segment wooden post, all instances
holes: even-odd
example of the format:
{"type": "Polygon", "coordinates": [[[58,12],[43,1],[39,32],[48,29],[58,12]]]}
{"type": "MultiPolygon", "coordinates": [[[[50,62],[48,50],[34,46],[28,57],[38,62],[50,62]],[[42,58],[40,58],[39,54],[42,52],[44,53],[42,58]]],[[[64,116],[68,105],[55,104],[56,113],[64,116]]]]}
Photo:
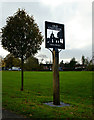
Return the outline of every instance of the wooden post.
{"type": "Polygon", "coordinates": [[[58,49],[53,49],[53,104],[56,105],[60,105],[60,94],[59,81],[59,65],[58,67],[59,60],[59,56],[58,49]]]}

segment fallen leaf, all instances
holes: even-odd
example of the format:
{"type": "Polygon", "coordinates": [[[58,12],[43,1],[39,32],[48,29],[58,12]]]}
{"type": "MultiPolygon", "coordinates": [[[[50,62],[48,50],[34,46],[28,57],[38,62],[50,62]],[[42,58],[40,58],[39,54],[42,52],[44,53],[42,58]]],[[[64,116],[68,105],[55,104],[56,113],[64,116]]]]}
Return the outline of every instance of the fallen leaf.
{"type": "Polygon", "coordinates": [[[32,116],[32,114],[28,115],[31,116],[32,116]]]}

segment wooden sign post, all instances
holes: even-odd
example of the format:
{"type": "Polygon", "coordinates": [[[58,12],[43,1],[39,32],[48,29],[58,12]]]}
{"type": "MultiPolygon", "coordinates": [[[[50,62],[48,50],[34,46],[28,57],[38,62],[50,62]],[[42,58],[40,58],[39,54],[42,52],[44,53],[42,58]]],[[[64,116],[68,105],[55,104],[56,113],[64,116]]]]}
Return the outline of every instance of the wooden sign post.
{"type": "Polygon", "coordinates": [[[59,85],[60,87],[59,80],[59,53],[58,49],[65,49],[65,45],[64,32],[64,26],[65,25],[56,23],[48,22],[46,20],[45,25],[45,40],[46,38],[45,43],[46,48],[53,48],[53,51],[49,49],[52,53],[53,59],[53,104],[56,105],[60,105],[60,89],[59,85]]]}
{"type": "Polygon", "coordinates": [[[59,65],[58,67],[59,60],[59,56],[58,49],[53,49],[53,104],[56,105],[60,105],[60,94],[59,81],[59,65]]]}

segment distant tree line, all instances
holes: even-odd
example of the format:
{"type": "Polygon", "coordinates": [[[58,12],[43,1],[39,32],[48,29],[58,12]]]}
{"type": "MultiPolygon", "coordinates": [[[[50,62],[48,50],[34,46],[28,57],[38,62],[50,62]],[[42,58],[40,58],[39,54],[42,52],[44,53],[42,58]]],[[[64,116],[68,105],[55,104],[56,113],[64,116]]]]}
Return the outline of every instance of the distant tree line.
{"type": "MultiPolygon", "coordinates": [[[[9,54],[3,59],[2,60],[2,70],[9,70],[11,68],[12,70],[12,67],[20,67],[21,69],[21,59],[20,58],[16,58],[12,55],[14,54],[9,54]]],[[[36,71],[44,69],[42,67],[42,66],[39,65],[39,63],[38,59],[32,56],[31,56],[27,58],[24,63],[23,68],[25,71],[36,71]]]]}
{"type": "MultiPolygon", "coordinates": [[[[92,71],[92,70],[94,71],[93,57],[90,61],[87,57],[86,59],[85,56],[82,56],[81,61],[81,63],[80,63],[77,61],[76,60],[74,57],[68,62],[64,63],[62,59],[61,63],[60,61],[59,68],[62,68],[59,70],[69,71],[73,71],[75,70],[80,71],[85,70],[92,71]]],[[[51,60],[49,63],[47,60],[46,64],[40,63],[39,64],[39,60],[33,56],[31,56],[27,58],[24,63],[23,67],[25,71],[41,71],[48,70],[52,70],[51,67],[52,69],[52,65],[51,60]]],[[[14,54],[9,54],[3,59],[2,60],[2,70],[8,70],[13,67],[20,67],[21,69],[21,60],[20,58],[16,58],[12,55],[14,54]]]]}
{"type": "Polygon", "coordinates": [[[75,70],[80,71],[85,70],[90,71],[94,71],[94,61],[93,56],[91,60],[88,60],[90,59],[85,57],[85,56],[82,56],[81,61],[81,63],[80,63],[77,61],[76,60],[74,57],[69,61],[71,62],[63,63],[63,59],[60,63],[60,67],[64,68],[62,69],[68,71],[70,70],[73,71],[75,70]]]}

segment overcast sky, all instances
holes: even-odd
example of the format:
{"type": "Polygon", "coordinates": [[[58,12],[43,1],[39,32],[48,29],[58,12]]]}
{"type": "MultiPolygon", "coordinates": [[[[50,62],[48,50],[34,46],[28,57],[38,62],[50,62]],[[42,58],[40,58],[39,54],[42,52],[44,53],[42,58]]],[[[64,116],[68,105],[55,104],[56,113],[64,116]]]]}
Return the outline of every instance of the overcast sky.
{"type": "MultiPolygon", "coordinates": [[[[70,59],[74,57],[80,62],[82,55],[83,55],[90,58],[92,57],[92,0],[36,0],[38,1],[34,0],[33,2],[30,0],[19,0],[15,2],[15,0],[14,1],[14,2],[7,0],[7,2],[2,0],[2,1],[0,4],[0,12],[1,10],[0,18],[3,21],[0,21],[0,28],[2,28],[6,23],[6,21],[7,17],[11,16],[19,9],[17,8],[25,9],[28,14],[34,16],[35,20],[39,27],[41,32],[44,37],[45,38],[44,34],[45,28],[45,24],[44,26],[45,21],[60,23],[65,25],[65,50],[63,50],[61,51],[59,56],[60,60],[59,61],[63,60],[65,62],[69,61],[70,59]]],[[[41,47],[41,49],[36,56],[45,55],[48,57],[43,59],[46,61],[52,61],[52,56],[51,52],[47,49],[45,47],[45,39],[41,47]]],[[[4,57],[9,53],[3,49],[0,44],[0,55],[2,55],[4,57]]]]}

